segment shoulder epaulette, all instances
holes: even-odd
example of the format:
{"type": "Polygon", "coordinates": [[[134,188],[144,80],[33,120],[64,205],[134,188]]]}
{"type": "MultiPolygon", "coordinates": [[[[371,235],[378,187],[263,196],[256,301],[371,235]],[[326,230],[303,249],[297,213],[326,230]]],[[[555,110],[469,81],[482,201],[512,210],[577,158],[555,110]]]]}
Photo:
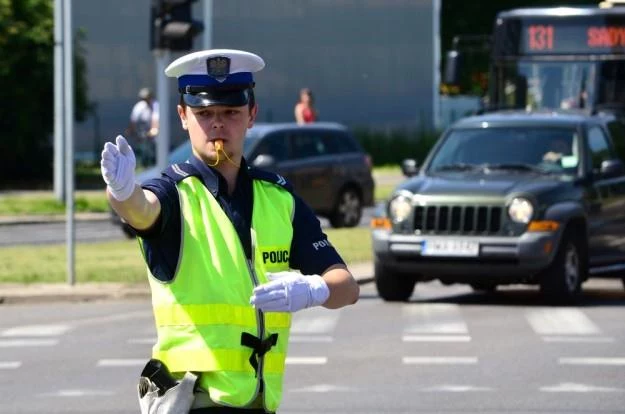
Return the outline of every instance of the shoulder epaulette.
{"type": "Polygon", "coordinates": [[[190,176],[202,177],[200,173],[194,166],[189,163],[180,163],[178,164],[173,164],[168,167],[164,170],[162,174],[170,178],[176,182],[179,182],[190,176]]]}
{"type": "Polygon", "coordinates": [[[272,172],[255,168],[249,167],[248,172],[250,176],[254,179],[265,181],[272,183],[284,188],[290,192],[292,191],[292,186],[282,175],[272,172]]]}

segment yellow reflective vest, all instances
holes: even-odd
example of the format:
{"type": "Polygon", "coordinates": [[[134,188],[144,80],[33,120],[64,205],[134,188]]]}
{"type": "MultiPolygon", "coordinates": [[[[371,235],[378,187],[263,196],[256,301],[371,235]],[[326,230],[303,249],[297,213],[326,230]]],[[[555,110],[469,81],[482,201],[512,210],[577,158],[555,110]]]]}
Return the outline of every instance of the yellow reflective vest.
{"type": "Polygon", "coordinates": [[[214,197],[196,176],[189,176],[176,183],[181,207],[182,229],[181,250],[177,269],[172,281],[164,283],[150,275],[149,280],[158,339],[153,349],[153,358],[163,361],[172,373],[191,371],[201,373],[199,383],[217,404],[235,407],[245,407],[255,400],[264,381],[263,397],[265,409],[273,412],[278,408],[282,395],[282,385],[291,319],[291,313],[274,312],[266,313],[254,309],[249,302],[254,287],[267,281],[266,272],[288,271],[291,241],[293,234],[292,222],[294,203],[292,195],[282,187],[267,181],[253,180],[253,208],[251,233],[253,258],[248,261],[235,228],[214,197]]]}

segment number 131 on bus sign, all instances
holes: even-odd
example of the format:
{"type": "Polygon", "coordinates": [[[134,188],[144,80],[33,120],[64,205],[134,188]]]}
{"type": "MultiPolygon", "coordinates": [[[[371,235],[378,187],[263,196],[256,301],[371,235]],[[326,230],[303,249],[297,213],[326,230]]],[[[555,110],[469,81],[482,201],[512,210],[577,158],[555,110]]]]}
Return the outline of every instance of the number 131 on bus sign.
{"type": "Polygon", "coordinates": [[[554,44],[554,27],[551,25],[530,25],[528,28],[528,45],[530,51],[542,51],[553,50],[554,44]]]}

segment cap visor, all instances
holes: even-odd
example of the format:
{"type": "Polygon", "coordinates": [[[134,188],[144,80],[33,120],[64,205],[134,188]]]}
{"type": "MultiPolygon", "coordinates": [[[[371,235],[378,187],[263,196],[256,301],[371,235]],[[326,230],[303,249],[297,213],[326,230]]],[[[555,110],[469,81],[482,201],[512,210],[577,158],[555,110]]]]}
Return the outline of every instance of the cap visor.
{"type": "Polygon", "coordinates": [[[243,106],[248,104],[249,96],[247,90],[237,90],[235,91],[219,91],[203,92],[195,94],[183,94],[183,99],[186,105],[193,107],[204,107],[217,105],[230,106],[243,106]]]}

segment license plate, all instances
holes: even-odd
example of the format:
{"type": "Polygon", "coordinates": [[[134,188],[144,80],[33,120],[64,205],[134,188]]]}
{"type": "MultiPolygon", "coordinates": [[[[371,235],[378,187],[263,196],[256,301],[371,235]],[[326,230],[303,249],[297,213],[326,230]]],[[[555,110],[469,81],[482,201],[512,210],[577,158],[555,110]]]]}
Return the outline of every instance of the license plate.
{"type": "Polygon", "coordinates": [[[475,257],[479,255],[479,243],[476,241],[452,239],[430,239],[425,241],[424,241],[421,254],[427,256],[448,256],[471,257],[475,257]]]}

